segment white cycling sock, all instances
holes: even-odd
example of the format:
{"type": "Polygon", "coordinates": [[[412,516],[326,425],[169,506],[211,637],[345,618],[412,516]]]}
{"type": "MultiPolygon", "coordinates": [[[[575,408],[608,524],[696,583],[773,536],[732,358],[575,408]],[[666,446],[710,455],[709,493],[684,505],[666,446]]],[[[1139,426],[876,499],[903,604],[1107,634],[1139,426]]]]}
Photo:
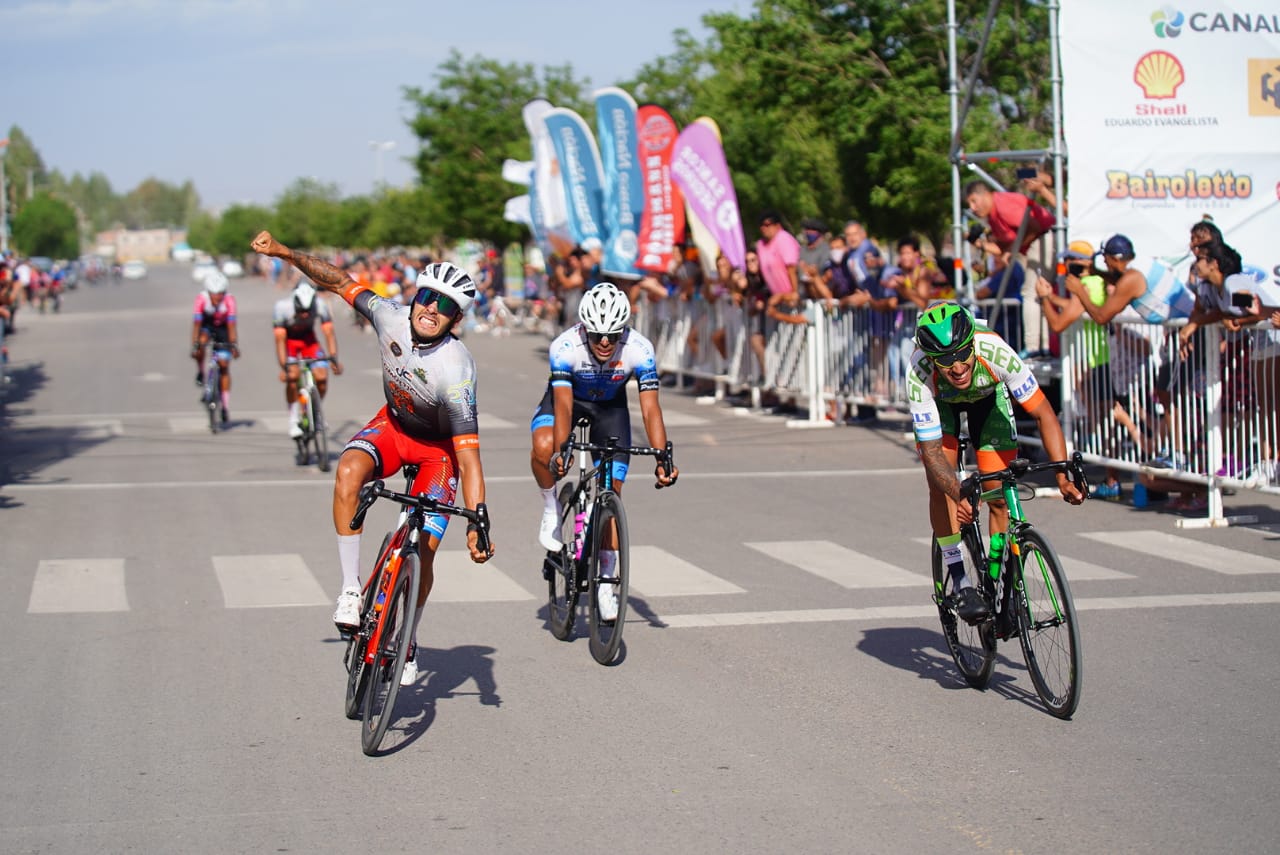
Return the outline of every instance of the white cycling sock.
{"type": "Polygon", "coordinates": [[[360,588],[359,573],[359,567],[361,535],[357,533],[352,535],[337,535],[339,554],[343,580],[342,585],[343,590],[360,588]]]}
{"type": "Polygon", "coordinates": [[[411,636],[411,648],[416,650],[418,635],[418,629],[425,611],[426,603],[424,602],[416,611],[411,636]]]}
{"type": "Polygon", "coordinates": [[[289,417],[292,422],[297,422],[300,416],[300,410],[298,402],[296,400],[289,404],[289,417]]]}
{"type": "Polygon", "coordinates": [[[555,510],[557,507],[557,500],[554,485],[552,487],[540,490],[544,503],[545,507],[550,510],[555,510]]]}
{"type": "Polygon", "coordinates": [[[602,549],[600,555],[600,570],[602,578],[616,578],[617,574],[617,564],[618,554],[617,550],[612,550],[602,549]]]}
{"type": "Polygon", "coordinates": [[[960,534],[936,539],[941,550],[943,562],[954,582],[954,589],[958,590],[965,587],[969,587],[973,584],[967,579],[963,558],[960,534]]]}

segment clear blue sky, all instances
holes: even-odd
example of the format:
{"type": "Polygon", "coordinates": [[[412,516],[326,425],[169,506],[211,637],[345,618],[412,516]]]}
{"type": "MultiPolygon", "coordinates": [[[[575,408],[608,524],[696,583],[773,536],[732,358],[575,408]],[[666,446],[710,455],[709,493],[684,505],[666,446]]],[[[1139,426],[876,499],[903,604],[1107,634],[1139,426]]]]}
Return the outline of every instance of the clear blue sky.
{"type": "Polygon", "coordinates": [[[673,31],[682,28],[703,39],[702,15],[715,10],[750,16],[752,0],[453,0],[0,0],[0,28],[6,46],[0,64],[0,135],[16,124],[32,139],[47,167],[65,174],[102,172],[121,195],[149,176],[177,185],[192,179],[206,208],[241,202],[271,203],[285,186],[301,176],[337,184],[345,196],[369,191],[375,180],[378,159],[369,141],[395,141],[396,147],[382,156],[383,178],[393,186],[410,182],[416,142],[403,121],[410,114],[400,87],[431,88],[437,68],[455,47],[462,55],[541,67],[571,63],[575,76],[602,87],[632,76],[646,63],[674,51],[673,31]]]}

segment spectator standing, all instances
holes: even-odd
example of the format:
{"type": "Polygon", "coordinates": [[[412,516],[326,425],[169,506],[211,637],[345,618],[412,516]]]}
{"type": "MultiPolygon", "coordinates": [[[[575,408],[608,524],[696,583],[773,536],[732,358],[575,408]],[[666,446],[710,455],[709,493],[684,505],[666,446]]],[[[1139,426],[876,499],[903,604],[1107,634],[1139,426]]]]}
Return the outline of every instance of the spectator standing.
{"type": "Polygon", "coordinates": [[[762,238],[757,241],[756,248],[762,276],[772,294],[799,293],[798,268],[800,249],[798,241],[783,228],[780,216],[775,211],[768,211],[761,216],[759,228],[762,238]]]}
{"type": "Polygon", "coordinates": [[[802,233],[803,241],[800,247],[797,265],[797,281],[801,293],[813,299],[830,296],[821,280],[821,271],[830,259],[830,245],[825,236],[826,226],[824,222],[815,218],[806,218],[802,224],[802,233]]]}

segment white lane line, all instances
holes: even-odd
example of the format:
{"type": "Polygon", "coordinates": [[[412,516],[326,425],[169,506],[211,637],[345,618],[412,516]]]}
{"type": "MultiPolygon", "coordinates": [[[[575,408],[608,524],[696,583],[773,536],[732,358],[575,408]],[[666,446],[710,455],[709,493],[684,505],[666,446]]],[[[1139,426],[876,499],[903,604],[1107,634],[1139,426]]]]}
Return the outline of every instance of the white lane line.
{"type": "MultiPolygon", "coordinates": [[[[1135,577],[1129,574],[1060,554],[1059,557],[1062,562],[1068,581],[1078,581],[1113,580],[1135,577]]],[[[932,537],[912,538],[912,540],[930,549],[932,545],[932,537]]]]}
{"type": "MultiPolygon", "coordinates": [[[[681,615],[659,616],[663,626],[671,628],[697,628],[823,622],[847,622],[894,619],[937,618],[937,608],[931,605],[914,606],[885,606],[879,607],[681,615]]],[[[1079,599],[1075,601],[1077,611],[1237,605],[1280,605],[1280,591],[1213,594],[1191,594],[1079,599]]]]}
{"type": "Polygon", "coordinates": [[[773,558],[828,580],[848,589],[920,586],[929,584],[922,574],[914,573],[828,541],[783,541],[746,543],[744,544],[773,558]]]}
{"type": "Polygon", "coordinates": [[[267,555],[212,556],[213,566],[223,593],[225,607],[230,608],[260,608],[326,605],[331,601],[317,582],[300,555],[294,554],[267,555]]]}
{"type": "Polygon", "coordinates": [[[643,596],[688,596],[744,593],[744,589],[726,580],[712,574],[656,546],[632,546],[630,550],[630,588],[643,596]]]}
{"type": "Polygon", "coordinates": [[[478,426],[481,431],[513,429],[519,426],[516,422],[509,421],[487,413],[482,412],[478,414],[478,426]]]}
{"type": "Polygon", "coordinates": [[[180,434],[209,433],[209,424],[207,415],[197,417],[177,417],[168,419],[169,431],[174,434],[180,434]]]}
{"type": "MultiPolygon", "coordinates": [[[[708,419],[701,417],[677,411],[664,409],[663,414],[664,424],[668,427],[690,427],[708,424],[708,419]]],[[[644,424],[638,407],[630,413],[633,424],[638,425],[644,424]]]]}
{"type": "MultiPolygon", "coordinates": [[[[430,596],[430,602],[509,602],[538,599],[502,572],[491,561],[480,566],[472,562],[468,553],[460,550],[441,551],[436,554],[434,566],[434,581],[430,596]]],[[[541,574],[534,577],[541,582],[541,574]]]]}
{"type": "Polygon", "coordinates": [[[1081,536],[1112,546],[1135,551],[1226,575],[1280,574],[1280,560],[1152,530],[1114,531],[1084,532],[1081,536]]]}
{"type": "Polygon", "coordinates": [[[68,613],[129,611],[125,583],[125,559],[44,559],[39,562],[33,584],[28,606],[28,613],[68,613]]]}

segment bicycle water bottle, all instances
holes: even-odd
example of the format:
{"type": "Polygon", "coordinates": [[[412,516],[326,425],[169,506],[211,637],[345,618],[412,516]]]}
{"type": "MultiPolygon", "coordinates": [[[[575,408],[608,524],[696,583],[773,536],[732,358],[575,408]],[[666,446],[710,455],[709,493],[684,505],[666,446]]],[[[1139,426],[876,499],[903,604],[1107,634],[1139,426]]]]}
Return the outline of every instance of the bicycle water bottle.
{"type": "Polygon", "coordinates": [[[989,564],[988,568],[989,576],[994,580],[999,578],[1001,571],[1001,564],[1006,538],[1006,534],[1001,532],[991,534],[988,560],[989,564]]]}
{"type": "Polygon", "coordinates": [[[581,559],[584,542],[583,533],[585,525],[585,513],[580,511],[575,514],[574,527],[574,557],[576,561],[581,559]]]}

